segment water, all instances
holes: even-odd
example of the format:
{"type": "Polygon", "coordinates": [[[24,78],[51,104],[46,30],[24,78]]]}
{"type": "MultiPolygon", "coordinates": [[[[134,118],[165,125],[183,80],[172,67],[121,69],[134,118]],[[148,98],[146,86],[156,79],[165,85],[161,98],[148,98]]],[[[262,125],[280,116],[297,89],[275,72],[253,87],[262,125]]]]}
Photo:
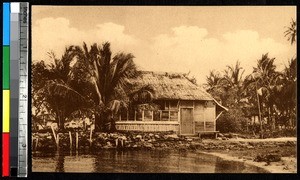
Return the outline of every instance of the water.
{"type": "Polygon", "coordinates": [[[49,154],[41,153],[33,153],[32,162],[32,172],[81,172],[104,173],[267,173],[263,169],[256,167],[247,165],[241,162],[231,161],[227,161],[214,156],[193,152],[183,152],[149,151],[142,150],[138,151],[125,151],[103,150],[93,154],[89,153],[47,153],[49,154]]]}

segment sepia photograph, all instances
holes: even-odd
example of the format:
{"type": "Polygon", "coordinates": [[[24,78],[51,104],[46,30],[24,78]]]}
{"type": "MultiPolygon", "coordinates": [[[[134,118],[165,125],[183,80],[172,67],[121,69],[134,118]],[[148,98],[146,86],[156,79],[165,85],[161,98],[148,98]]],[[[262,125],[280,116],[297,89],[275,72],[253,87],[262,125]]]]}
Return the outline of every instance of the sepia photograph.
{"type": "Polygon", "coordinates": [[[32,40],[31,59],[31,132],[32,172],[101,173],[297,173],[297,43],[297,29],[296,6],[68,6],[32,5],[31,10],[31,36],[32,40]]]}

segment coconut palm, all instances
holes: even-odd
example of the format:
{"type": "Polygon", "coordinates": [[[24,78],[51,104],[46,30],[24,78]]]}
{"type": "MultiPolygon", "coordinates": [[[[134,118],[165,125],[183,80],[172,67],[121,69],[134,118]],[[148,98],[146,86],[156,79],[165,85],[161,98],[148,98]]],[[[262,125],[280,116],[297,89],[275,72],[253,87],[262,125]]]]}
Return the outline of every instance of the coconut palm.
{"type": "Polygon", "coordinates": [[[72,76],[72,67],[71,65],[74,60],[75,56],[73,53],[74,49],[74,46],[69,46],[65,51],[60,60],[55,57],[54,53],[49,53],[49,57],[53,59],[54,63],[51,63],[46,71],[48,80],[45,83],[44,87],[40,89],[37,93],[43,92],[42,96],[44,97],[46,104],[47,102],[48,111],[55,115],[59,130],[63,130],[65,121],[73,113],[88,105],[86,98],[82,94],[78,92],[81,88],[74,86],[74,76],[72,76]]]}
{"type": "Polygon", "coordinates": [[[105,131],[110,130],[115,130],[113,117],[118,112],[120,108],[128,105],[129,100],[127,95],[131,84],[129,79],[137,77],[139,74],[136,66],[133,60],[134,56],[131,54],[119,53],[112,57],[111,58],[112,54],[110,48],[110,43],[107,42],[99,46],[95,43],[88,49],[87,45],[84,42],[83,47],[77,46],[75,52],[78,58],[78,62],[84,64],[85,70],[90,84],[92,84],[95,97],[94,101],[97,106],[100,107],[98,112],[95,115],[95,127],[97,131],[101,130],[105,131]],[[106,125],[110,123],[112,125],[110,128],[106,125]]]}
{"type": "Polygon", "coordinates": [[[295,20],[294,22],[293,18],[291,22],[290,21],[290,26],[285,28],[287,28],[287,29],[284,33],[286,38],[287,37],[288,37],[288,41],[292,42],[290,43],[292,44],[296,42],[297,30],[297,24],[295,20]]]}
{"type": "Polygon", "coordinates": [[[243,80],[242,82],[243,75],[245,71],[245,70],[242,71],[243,68],[240,66],[240,62],[238,60],[235,65],[236,66],[227,66],[227,69],[225,70],[225,74],[223,79],[228,83],[228,85],[232,87],[232,86],[241,87],[243,80]]]}
{"type": "Polygon", "coordinates": [[[274,63],[275,58],[269,58],[268,53],[262,55],[262,58],[257,61],[257,67],[253,67],[253,73],[246,77],[244,84],[246,94],[247,94],[248,98],[253,105],[257,104],[259,112],[260,117],[261,129],[262,131],[262,115],[267,113],[268,117],[268,122],[272,124],[272,129],[276,128],[275,127],[275,121],[272,115],[274,111],[274,107],[276,96],[276,90],[280,88],[280,84],[281,74],[276,71],[276,67],[274,63]]]}
{"type": "Polygon", "coordinates": [[[278,88],[276,101],[275,102],[276,106],[280,112],[280,116],[284,117],[285,121],[286,119],[285,125],[288,126],[292,126],[293,124],[293,118],[295,121],[296,117],[296,99],[297,73],[296,74],[297,68],[297,60],[298,59],[294,58],[289,61],[289,62],[288,66],[286,66],[283,72],[281,82],[281,88],[278,88]]]}

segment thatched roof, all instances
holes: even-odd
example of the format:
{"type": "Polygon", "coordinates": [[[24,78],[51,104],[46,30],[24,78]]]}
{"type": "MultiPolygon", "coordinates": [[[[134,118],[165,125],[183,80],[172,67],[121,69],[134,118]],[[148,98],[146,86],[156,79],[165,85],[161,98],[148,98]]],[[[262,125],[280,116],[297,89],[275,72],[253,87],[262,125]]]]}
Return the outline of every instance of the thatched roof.
{"type": "Polygon", "coordinates": [[[142,75],[138,78],[137,77],[136,83],[144,85],[148,85],[152,87],[155,91],[154,96],[153,98],[157,100],[168,100],[172,99],[177,100],[214,100],[213,97],[202,88],[194,84],[189,80],[186,77],[183,73],[175,73],[159,72],[145,71],[141,71],[142,75]]]}

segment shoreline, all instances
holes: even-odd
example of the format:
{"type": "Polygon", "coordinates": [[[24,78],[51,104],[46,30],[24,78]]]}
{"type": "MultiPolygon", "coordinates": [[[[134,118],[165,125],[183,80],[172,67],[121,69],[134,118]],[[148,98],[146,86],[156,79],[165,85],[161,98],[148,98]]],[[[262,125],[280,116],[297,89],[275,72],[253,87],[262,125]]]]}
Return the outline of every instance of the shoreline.
{"type": "Polygon", "coordinates": [[[292,162],[296,164],[297,164],[296,159],[297,158],[287,157],[282,157],[282,160],[279,162],[272,162],[268,165],[266,165],[266,162],[255,162],[255,161],[230,155],[226,153],[222,152],[215,152],[199,151],[199,153],[211,155],[218,157],[224,160],[233,161],[242,162],[249,165],[261,168],[267,171],[269,172],[267,173],[297,173],[297,168],[284,168],[289,165],[286,165],[287,162],[292,162]]]}
{"type": "Polygon", "coordinates": [[[32,142],[32,152],[41,151],[47,152],[62,151],[84,150],[93,151],[101,149],[112,150],[161,150],[165,151],[169,150],[188,151],[201,152],[213,155],[229,161],[237,161],[261,168],[271,173],[297,173],[297,154],[296,149],[297,141],[297,137],[287,137],[263,139],[225,138],[227,139],[202,139],[198,137],[193,137],[179,136],[173,132],[137,132],[95,133],[91,134],[84,132],[72,132],[67,133],[60,133],[59,144],[50,133],[43,134],[35,134],[36,138],[32,142]],[[262,162],[253,161],[255,159],[262,162]]]}

